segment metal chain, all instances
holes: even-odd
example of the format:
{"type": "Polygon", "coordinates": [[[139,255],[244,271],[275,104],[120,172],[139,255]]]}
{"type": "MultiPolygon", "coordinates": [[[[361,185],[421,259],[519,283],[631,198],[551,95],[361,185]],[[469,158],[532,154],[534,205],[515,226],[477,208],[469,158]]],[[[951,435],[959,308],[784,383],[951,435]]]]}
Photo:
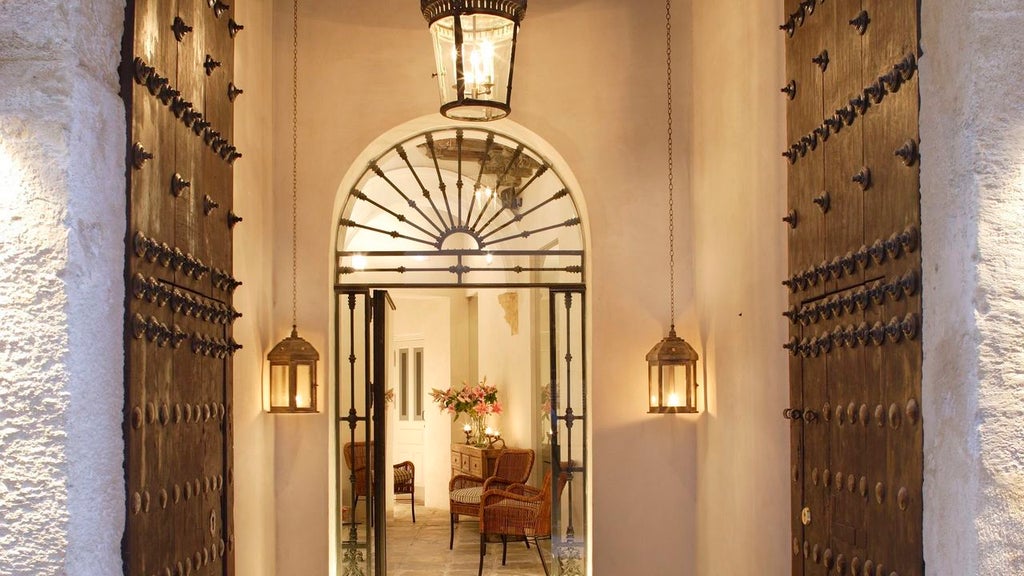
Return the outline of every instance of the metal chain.
{"type": "Polygon", "coordinates": [[[297,164],[298,124],[298,0],[293,1],[293,50],[292,99],[292,138],[293,142],[292,155],[292,320],[293,328],[297,323],[297,206],[297,164]]]}
{"type": "Polygon", "coordinates": [[[674,179],[673,160],[673,128],[672,83],[672,48],[671,33],[672,29],[671,18],[671,0],[666,0],[666,57],[667,79],[667,137],[668,173],[669,263],[670,287],[670,321],[674,332],[675,309],[674,268],[674,179]]]}

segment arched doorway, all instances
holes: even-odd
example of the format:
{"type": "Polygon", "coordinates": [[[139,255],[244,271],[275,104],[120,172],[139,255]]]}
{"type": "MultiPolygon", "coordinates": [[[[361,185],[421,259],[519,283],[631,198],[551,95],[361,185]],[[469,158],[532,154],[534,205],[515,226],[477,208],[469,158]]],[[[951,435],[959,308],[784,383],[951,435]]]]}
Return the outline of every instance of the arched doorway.
{"type": "MultiPolygon", "coordinates": [[[[334,390],[337,510],[335,543],[338,574],[386,574],[387,567],[386,494],[391,494],[387,425],[388,403],[373,401],[384,397],[389,389],[388,364],[394,366],[388,317],[395,308],[388,291],[415,289],[470,295],[493,289],[506,290],[501,299],[509,325],[518,324],[520,291],[529,290],[523,307],[530,309],[528,324],[533,337],[529,361],[545,369],[534,372],[541,388],[532,397],[536,428],[544,428],[536,443],[538,468],[550,472],[553,568],[556,574],[585,574],[589,538],[586,303],[586,238],[579,194],[564,176],[568,168],[555,164],[522,139],[491,128],[459,126],[421,130],[385,143],[346,190],[337,229],[335,273],[334,390]],[[373,463],[374,477],[390,480],[375,483],[346,464],[345,445],[364,451],[361,459],[373,463]]],[[[444,446],[449,448],[453,437],[448,430],[444,446]]],[[[409,411],[401,391],[398,400],[409,411]]]]}

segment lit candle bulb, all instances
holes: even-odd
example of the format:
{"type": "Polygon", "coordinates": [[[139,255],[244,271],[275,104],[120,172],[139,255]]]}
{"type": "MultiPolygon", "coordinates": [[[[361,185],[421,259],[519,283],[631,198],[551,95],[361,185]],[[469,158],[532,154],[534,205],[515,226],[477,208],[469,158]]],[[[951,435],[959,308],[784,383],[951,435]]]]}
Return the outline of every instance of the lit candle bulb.
{"type": "Polygon", "coordinates": [[[678,394],[674,393],[670,393],[668,396],[668,406],[675,407],[679,407],[679,399],[678,394]]]}
{"type": "Polygon", "coordinates": [[[467,433],[471,431],[472,429],[471,425],[467,423],[463,427],[463,431],[467,433]]]}

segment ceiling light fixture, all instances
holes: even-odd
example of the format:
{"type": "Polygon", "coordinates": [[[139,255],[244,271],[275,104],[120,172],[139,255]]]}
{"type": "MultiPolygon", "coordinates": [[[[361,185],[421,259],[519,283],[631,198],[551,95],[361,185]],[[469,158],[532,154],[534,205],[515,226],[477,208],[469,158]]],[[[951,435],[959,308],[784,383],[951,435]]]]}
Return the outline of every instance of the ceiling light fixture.
{"type": "Polygon", "coordinates": [[[528,0],[421,0],[421,10],[432,34],[436,69],[435,75],[439,86],[441,101],[440,113],[449,119],[471,121],[488,121],[503,118],[509,115],[516,46],[520,24],[525,14],[528,0]]]}

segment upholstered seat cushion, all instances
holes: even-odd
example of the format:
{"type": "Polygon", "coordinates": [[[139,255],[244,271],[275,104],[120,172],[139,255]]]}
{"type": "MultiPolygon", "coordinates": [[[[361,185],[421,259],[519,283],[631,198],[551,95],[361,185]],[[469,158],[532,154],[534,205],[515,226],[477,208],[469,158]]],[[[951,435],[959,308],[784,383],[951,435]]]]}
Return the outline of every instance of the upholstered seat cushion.
{"type": "Polygon", "coordinates": [[[407,483],[413,480],[414,473],[412,471],[405,468],[396,468],[394,471],[394,482],[396,485],[403,484],[407,483]]]}
{"type": "Polygon", "coordinates": [[[501,506],[534,512],[539,509],[540,503],[538,502],[527,502],[511,499],[502,499],[488,506],[488,510],[492,506],[501,506]]]}
{"type": "Polygon", "coordinates": [[[451,501],[463,504],[479,504],[480,502],[483,491],[483,486],[478,487],[468,487],[454,490],[450,494],[451,501]]]}

